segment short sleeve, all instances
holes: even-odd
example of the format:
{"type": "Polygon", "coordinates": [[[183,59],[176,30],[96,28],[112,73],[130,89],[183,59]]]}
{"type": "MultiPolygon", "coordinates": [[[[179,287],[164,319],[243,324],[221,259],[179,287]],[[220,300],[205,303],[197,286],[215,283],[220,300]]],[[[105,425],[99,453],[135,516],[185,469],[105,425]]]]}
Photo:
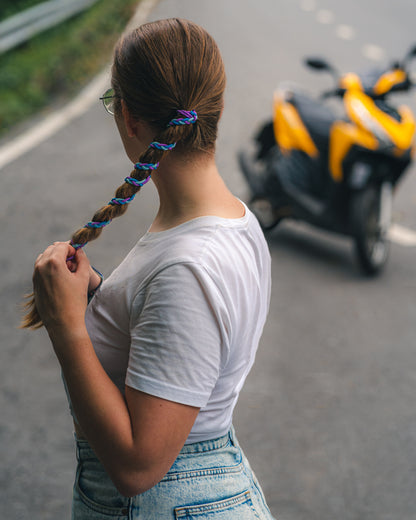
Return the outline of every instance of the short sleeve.
{"type": "Polygon", "coordinates": [[[221,299],[215,284],[201,265],[190,263],[178,263],[165,268],[154,277],[146,288],[140,304],[133,302],[131,322],[131,345],[126,380],[128,386],[152,395],[191,406],[202,407],[206,405],[219,376],[220,367],[226,350],[223,320],[225,309],[221,307],[221,299]]]}

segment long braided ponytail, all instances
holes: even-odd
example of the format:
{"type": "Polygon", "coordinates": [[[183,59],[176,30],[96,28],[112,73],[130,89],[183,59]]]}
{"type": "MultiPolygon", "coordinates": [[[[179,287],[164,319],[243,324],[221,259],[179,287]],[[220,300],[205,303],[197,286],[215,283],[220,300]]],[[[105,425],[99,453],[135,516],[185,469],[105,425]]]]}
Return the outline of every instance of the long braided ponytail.
{"type": "MultiPolygon", "coordinates": [[[[101,234],[102,228],[109,224],[115,218],[124,214],[127,209],[127,204],[131,202],[142,186],[150,180],[152,171],[157,169],[166,152],[172,150],[176,147],[176,141],[167,144],[153,140],[135,165],[134,169],[121,186],[116,190],[115,195],[108,204],[99,209],[93,216],[92,221],[88,222],[85,226],[74,233],[71,239],[71,244],[76,249],[84,246],[88,242],[95,239],[101,234]]],[[[171,140],[176,132],[170,127],[192,124],[197,121],[197,113],[193,111],[178,110],[179,117],[172,119],[168,124],[168,129],[159,136],[159,139],[171,140]]]]}
{"type": "MultiPolygon", "coordinates": [[[[142,186],[148,182],[153,172],[167,153],[174,149],[179,153],[199,151],[212,152],[215,147],[218,123],[223,106],[223,96],[225,85],[225,75],[222,59],[214,41],[204,29],[188,20],[168,19],[143,25],[121,39],[116,46],[112,71],[112,81],[115,94],[115,113],[121,113],[121,98],[134,119],[145,121],[154,131],[154,139],[140,157],[133,170],[116,191],[114,197],[93,215],[92,220],[73,234],[70,243],[76,250],[100,236],[102,229],[115,218],[123,214],[142,186]],[[181,107],[192,107],[192,110],[185,110],[181,107]]],[[[35,305],[33,293],[25,305],[27,312],[20,327],[36,329],[43,325],[35,305]]]]}

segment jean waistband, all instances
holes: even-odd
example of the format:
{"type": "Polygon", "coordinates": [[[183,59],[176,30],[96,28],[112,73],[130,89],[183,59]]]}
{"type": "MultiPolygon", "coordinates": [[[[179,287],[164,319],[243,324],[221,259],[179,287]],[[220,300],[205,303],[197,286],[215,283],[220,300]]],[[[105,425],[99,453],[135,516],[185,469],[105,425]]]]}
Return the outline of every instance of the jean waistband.
{"type": "MultiPolygon", "coordinates": [[[[180,452],[180,455],[207,452],[222,448],[228,445],[238,446],[233,426],[232,425],[228,433],[218,438],[184,445],[180,452]]],[[[78,439],[76,435],[75,436],[77,451],[77,458],[79,461],[80,451],[83,450],[92,450],[87,440],[83,439],[78,439]]]]}
{"type": "Polygon", "coordinates": [[[180,452],[180,455],[186,454],[207,452],[213,450],[220,449],[228,445],[237,445],[236,441],[233,427],[232,426],[228,433],[218,438],[184,445],[180,452]]]}

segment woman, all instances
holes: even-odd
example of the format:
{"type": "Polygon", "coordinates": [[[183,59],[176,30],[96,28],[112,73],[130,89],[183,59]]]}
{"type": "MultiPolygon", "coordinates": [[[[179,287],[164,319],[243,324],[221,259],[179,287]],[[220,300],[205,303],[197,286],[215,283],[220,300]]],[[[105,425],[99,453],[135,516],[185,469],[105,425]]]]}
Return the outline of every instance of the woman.
{"type": "Polygon", "coordinates": [[[73,502],[73,519],[121,518],[155,520],[176,518],[245,519],[271,519],[263,494],[236,440],[232,426],[232,414],[239,392],[252,365],[268,309],[270,290],[270,258],[265,240],[252,213],[229,192],[218,172],[214,155],[218,123],[223,107],[225,80],[223,62],[215,42],[202,28],[187,20],[171,19],[143,25],[120,40],[115,49],[111,89],[102,97],[106,109],[113,114],[125,149],[135,167],[109,204],[100,209],[86,226],[75,233],[70,243],[55,243],[37,257],[34,274],[34,306],[24,325],[35,327],[44,322],[62,370],[74,418],[77,442],[78,463],[73,502]],[[98,236],[111,219],[121,214],[151,174],[160,198],[159,210],[150,228],[105,283],[90,265],[81,246],[98,236]]]}

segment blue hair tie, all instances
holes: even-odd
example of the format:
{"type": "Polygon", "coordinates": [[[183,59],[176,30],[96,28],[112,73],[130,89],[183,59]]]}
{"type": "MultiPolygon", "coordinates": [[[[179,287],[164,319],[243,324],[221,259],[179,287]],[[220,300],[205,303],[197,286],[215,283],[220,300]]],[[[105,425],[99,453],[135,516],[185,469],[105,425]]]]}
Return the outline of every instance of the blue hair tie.
{"type": "Polygon", "coordinates": [[[130,203],[134,198],[136,194],[133,194],[133,195],[129,197],[124,199],[122,198],[113,198],[109,203],[109,205],[124,205],[130,203]]]}
{"type": "Polygon", "coordinates": [[[158,168],[159,164],[159,162],[155,163],[145,163],[139,162],[135,164],[134,167],[137,170],[154,170],[158,168]]]}
{"type": "Polygon", "coordinates": [[[151,178],[150,174],[148,177],[141,181],[129,176],[125,178],[125,182],[132,185],[137,187],[141,187],[148,182],[151,178]]]}
{"type": "MultiPolygon", "coordinates": [[[[72,243],[72,241],[70,241],[70,245],[76,250],[77,250],[83,247],[88,243],[86,242],[83,244],[79,244],[75,243],[77,244],[72,243]]],[[[71,259],[73,258],[72,256],[71,259]]]]}
{"type": "MultiPolygon", "coordinates": [[[[71,239],[70,244],[76,251],[79,249],[84,247],[88,242],[86,242],[82,244],[73,244],[71,239]]],[[[75,258],[75,254],[66,258],[66,261],[70,261],[74,259],[75,258]]]]}
{"type": "Polygon", "coordinates": [[[148,146],[159,150],[167,151],[171,150],[176,146],[176,142],[171,144],[165,144],[154,141],[148,146]]]}
{"type": "Polygon", "coordinates": [[[168,124],[168,126],[188,125],[196,122],[198,118],[196,111],[192,110],[191,111],[183,110],[177,110],[178,114],[183,116],[184,117],[172,119],[168,124]]]}
{"type": "Polygon", "coordinates": [[[92,221],[89,222],[83,227],[88,228],[102,228],[109,224],[110,224],[111,220],[106,220],[108,221],[100,221],[102,222],[92,221]]]}

